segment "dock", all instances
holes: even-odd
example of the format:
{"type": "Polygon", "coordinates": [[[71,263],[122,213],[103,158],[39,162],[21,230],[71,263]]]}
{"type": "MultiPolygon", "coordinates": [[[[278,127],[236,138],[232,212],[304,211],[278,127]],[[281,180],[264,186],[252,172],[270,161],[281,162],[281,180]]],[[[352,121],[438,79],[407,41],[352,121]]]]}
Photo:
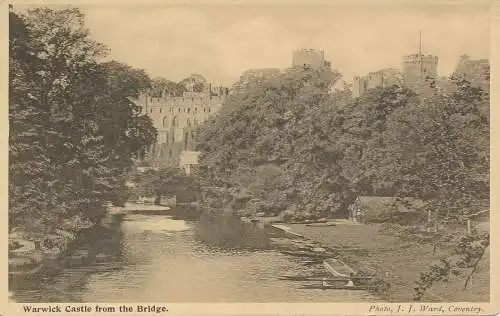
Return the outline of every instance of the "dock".
{"type": "Polygon", "coordinates": [[[164,206],[152,204],[143,204],[126,202],[124,207],[109,207],[109,213],[114,215],[123,214],[142,214],[140,213],[149,214],[164,214],[168,212],[171,208],[167,206],[164,206]]]}
{"type": "Polygon", "coordinates": [[[278,224],[271,224],[270,226],[275,229],[281,231],[284,235],[299,238],[303,238],[304,236],[294,232],[287,226],[278,224]]]}

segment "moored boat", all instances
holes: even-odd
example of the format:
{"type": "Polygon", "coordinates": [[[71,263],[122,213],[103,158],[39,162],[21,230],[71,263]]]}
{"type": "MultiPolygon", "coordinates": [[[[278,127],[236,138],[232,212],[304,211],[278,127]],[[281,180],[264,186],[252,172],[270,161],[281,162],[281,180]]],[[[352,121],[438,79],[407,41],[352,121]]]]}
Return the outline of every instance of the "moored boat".
{"type": "Polygon", "coordinates": [[[327,271],[331,273],[333,276],[340,277],[350,278],[352,276],[356,274],[354,270],[346,264],[343,262],[337,259],[329,258],[324,261],[323,264],[327,271]]]}
{"type": "Polygon", "coordinates": [[[369,286],[363,285],[352,286],[340,285],[316,285],[312,284],[310,285],[305,285],[298,288],[301,289],[309,289],[336,290],[369,290],[370,288],[369,286]]]}
{"type": "Polygon", "coordinates": [[[335,255],[334,254],[326,252],[318,252],[307,250],[282,250],[281,253],[292,256],[306,257],[315,258],[321,258],[325,259],[330,258],[335,255]]]}
{"type": "Polygon", "coordinates": [[[327,222],[325,223],[321,222],[319,223],[312,223],[306,224],[306,226],[311,227],[327,227],[336,226],[336,224],[335,223],[327,222]]]}
{"type": "Polygon", "coordinates": [[[335,281],[343,281],[344,283],[350,280],[356,281],[357,280],[361,281],[364,280],[369,280],[373,278],[368,276],[366,277],[355,277],[357,276],[349,277],[334,277],[330,276],[283,276],[279,277],[280,280],[301,281],[328,281],[326,282],[335,281]]]}

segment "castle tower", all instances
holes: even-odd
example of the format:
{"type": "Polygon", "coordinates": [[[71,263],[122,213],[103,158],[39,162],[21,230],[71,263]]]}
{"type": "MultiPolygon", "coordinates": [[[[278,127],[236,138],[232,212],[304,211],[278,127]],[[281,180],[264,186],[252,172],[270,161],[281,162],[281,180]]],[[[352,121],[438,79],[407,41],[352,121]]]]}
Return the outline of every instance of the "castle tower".
{"type": "Polygon", "coordinates": [[[292,67],[321,67],[325,65],[325,56],[324,51],[320,50],[310,49],[301,49],[293,52],[292,57],[292,67]]]}
{"type": "Polygon", "coordinates": [[[353,83],[352,90],[353,97],[358,97],[365,93],[365,82],[364,78],[359,76],[355,76],[353,79],[353,83]]]}
{"type": "Polygon", "coordinates": [[[417,54],[407,55],[403,57],[403,72],[405,85],[409,87],[415,87],[427,81],[437,79],[437,73],[438,57],[429,54],[425,55],[422,53],[421,36],[419,36],[419,50],[417,54]]]}

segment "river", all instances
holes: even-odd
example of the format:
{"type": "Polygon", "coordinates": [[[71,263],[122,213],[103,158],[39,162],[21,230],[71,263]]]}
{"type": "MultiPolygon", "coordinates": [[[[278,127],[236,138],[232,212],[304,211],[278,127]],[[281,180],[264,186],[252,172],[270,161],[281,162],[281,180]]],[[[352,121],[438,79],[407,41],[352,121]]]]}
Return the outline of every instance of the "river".
{"type": "Polygon", "coordinates": [[[351,302],[376,301],[374,297],[363,291],[325,290],[299,289],[297,282],[278,280],[279,275],[300,273],[308,268],[299,260],[272,250],[260,251],[236,251],[211,248],[196,240],[193,229],[194,222],[175,220],[165,216],[127,215],[118,232],[119,239],[107,244],[108,252],[114,256],[101,265],[88,265],[66,269],[58,275],[24,282],[22,287],[14,290],[12,299],[17,302],[162,302],[172,303],[193,302],[234,302],[351,302]]]}

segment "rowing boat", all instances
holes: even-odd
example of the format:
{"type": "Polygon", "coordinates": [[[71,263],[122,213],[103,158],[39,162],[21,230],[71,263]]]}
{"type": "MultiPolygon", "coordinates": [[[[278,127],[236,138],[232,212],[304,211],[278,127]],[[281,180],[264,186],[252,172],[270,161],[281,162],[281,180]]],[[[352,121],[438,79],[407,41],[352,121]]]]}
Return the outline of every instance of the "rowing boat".
{"type": "Polygon", "coordinates": [[[355,274],[355,271],[343,262],[337,259],[329,258],[331,259],[326,259],[323,263],[323,264],[327,271],[328,271],[333,275],[337,277],[345,277],[350,279],[351,275],[355,274]]]}
{"type": "Polygon", "coordinates": [[[334,255],[330,253],[325,253],[310,251],[300,250],[296,251],[292,251],[282,250],[281,253],[292,256],[306,257],[315,258],[321,258],[323,259],[330,258],[334,255]]]}
{"type": "Polygon", "coordinates": [[[298,288],[301,289],[309,289],[336,290],[368,290],[371,288],[368,286],[361,286],[359,285],[355,286],[335,285],[314,285],[310,284],[312,285],[305,285],[298,288]]]}
{"type": "Polygon", "coordinates": [[[373,278],[371,277],[352,277],[348,278],[344,277],[323,277],[313,276],[309,277],[305,276],[283,276],[279,277],[280,280],[299,281],[341,281],[346,282],[349,280],[354,280],[352,281],[359,280],[369,280],[373,278]]]}

